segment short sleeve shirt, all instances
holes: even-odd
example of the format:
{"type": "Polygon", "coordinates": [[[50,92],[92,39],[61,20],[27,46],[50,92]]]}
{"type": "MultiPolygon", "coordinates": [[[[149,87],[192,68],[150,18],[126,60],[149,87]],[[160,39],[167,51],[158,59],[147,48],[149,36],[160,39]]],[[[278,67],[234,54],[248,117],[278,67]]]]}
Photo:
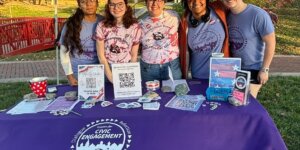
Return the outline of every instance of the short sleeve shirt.
{"type": "Polygon", "coordinates": [[[242,69],[253,70],[260,70],[263,62],[265,48],[265,44],[262,39],[262,37],[273,32],[274,32],[274,27],[272,23],[271,19],[267,12],[260,8],[249,3],[245,10],[238,14],[234,14],[230,13],[227,17],[229,32],[230,50],[234,57],[238,57],[242,59],[242,69]]]}
{"type": "Polygon", "coordinates": [[[177,13],[173,11],[168,10],[164,11],[162,15],[156,18],[150,17],[149,15],[139,21],[142,29],[142,36],[141,40],[142,46],[142,60],[147,63],[152,64],[163,64],[171,61],[178,58],[179,54],[178,39],[179,17],[177,13]]]}
{"type": "MultiPolygon", "coordinates": [[[[73,54],[72,56],[70,52],[70,59],[73,72],[74,75],[77,76],[78,70],[78,65],[95,64],[99,64],[96,47],[96,41],[93,39],[96,27],[99,21],[100,21],[104,18],[101,16],[97,16],[97,20],[94,22],[88,22],[84,20],[82,21],[81,25],[82,25],[80,33],[80,39],[83,50],[83,53],[81,54],[78,53],[79,49],[74,49],[73,54]]],[[[65,25],[62,30],[61,35],[59,42],[60,45],[64,45],[64,36],[67,30],[67,28],[65,25]]]]}
{"type": "Polygon", "coordinates": [[[225,33],[223,25],[221,21],[213,9],[209,8],[210,10],[210,19],[206,22],[201,21],[199,25],[198,26],[194,28],[189,25],[188,36],[188,43],[190,50],[190,55],[191,61],[190,59],[192,77],[194,78],[203,79],[208,79],[209,77],[209,66],[211,54],[217,52],[221,52],[222,50],[225,37],[225,33]]]}
{"type": "Polygon", "coordinates": [[[108,61],[109,64],[116,63],[128,63],[131,59],[131,54],[132,46],[139,44],[141,35],[141,29],[138,23],[135,23],[132,25],[127,29],[122,25],[121,26],[109,27],[105,27],[103,22],[100,22],[97,27],[96,30],[96,38],[99,40],[104,40],[105,46],[104,44],[105,52],[105,56],[108,61]]]}

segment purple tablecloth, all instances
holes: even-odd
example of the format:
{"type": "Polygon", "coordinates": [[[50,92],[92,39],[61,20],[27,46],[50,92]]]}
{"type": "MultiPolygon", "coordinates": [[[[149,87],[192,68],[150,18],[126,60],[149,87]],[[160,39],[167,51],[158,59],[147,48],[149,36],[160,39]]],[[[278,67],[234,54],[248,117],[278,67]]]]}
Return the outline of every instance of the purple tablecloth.
{"type": "MultiPolygon", "coordinates": [[[[174,95],[173,93],[163,93],[159,92],[162,98],[161,103],[161,107],[159,111],[146,111],[141,108],[128,110],[117,108],[114,106],[103,108],[99,104],[91,109],[81,109],[81,102],[73,109],[83,115],[81,117],[73,114],[65,116],[55,116],[47,112],[42,112],[35,114],[14,115],[0,114],[0,150],[59,150],[76,149],[76,147],[85,147],[85,149],[96,149],[97,145],[102,148],[110,144],[109,150],[114,146],[122,149],[135,150],[219,150],[282,150],[287,149],[283,140],[274,123],[268,113],[258,101],[251,97],[249,105],[244,107],[236,107],[224,102],[215,110],[210,110],[208,106],[202,107],[196,112],[184,111],[163,107],[174,95]]],[[[193,81],[189,81],[191,91],[188,93],[192,95],[199,94],[204,94],[207,86],[207,81],[201,81],[201,85],[193,81]]],[[[64,86],[57,86],[58,90],[58,95],[63,95],[65,91],[77,90],[77,87],[64,86]]],[[[106,86],[106,99],[113,102],[113,96],[112,85],[106,86]]]]}

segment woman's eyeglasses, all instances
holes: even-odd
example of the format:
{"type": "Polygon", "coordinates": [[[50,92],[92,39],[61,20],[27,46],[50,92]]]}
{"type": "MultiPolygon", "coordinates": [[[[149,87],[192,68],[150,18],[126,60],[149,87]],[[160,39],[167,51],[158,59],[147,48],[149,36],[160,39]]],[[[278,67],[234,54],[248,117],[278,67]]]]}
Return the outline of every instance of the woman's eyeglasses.
{"type": "Polygon", "coordinates": [[[94,3],[98,0],[80,0],[80,2],[79,0],[80,4],[86,4],[89,3],[87,2],[94,3]]]}
{"type": "Polygon", "coordinates": [[[156,2],[160,3],[161,2],[165,1],[163,0],[147,0],[147,2],[151,3],[156,2]]]}
{"type": "Polygon", "coordinates": [[[124,3],[122,2],[118,3],[110,3],[108,4],[109,8],[113,9],[116,8],[122,9],[124,7],[124,3]]]}

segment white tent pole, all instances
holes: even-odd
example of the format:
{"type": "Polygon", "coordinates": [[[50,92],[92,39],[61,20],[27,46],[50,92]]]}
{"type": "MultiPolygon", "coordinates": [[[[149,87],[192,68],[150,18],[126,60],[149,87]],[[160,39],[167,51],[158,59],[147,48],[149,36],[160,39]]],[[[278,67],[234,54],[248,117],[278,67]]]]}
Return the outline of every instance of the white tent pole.
{"type": "MultiPolygon", "coordinates": [[[[10,18],[12,18],[12,2],[10,2],[10,8],[9,6],[10,12],[10,18]]],[[[11,21],[11,23],[12,23],[12,22],[11,21]]]]}
{"type": "MultiPolygon", "coordinates": [[[[59,37],[57,37],[58,35],[58,23],[57,8],[57,0],[54,0],[55,10],[54,14],[55,22],[55,40],[59,37]]],[[[57,85],[59,85],[59,53],[57,44],[55,42],[56,52],[56,67],[57,81],[57,85]]]]}

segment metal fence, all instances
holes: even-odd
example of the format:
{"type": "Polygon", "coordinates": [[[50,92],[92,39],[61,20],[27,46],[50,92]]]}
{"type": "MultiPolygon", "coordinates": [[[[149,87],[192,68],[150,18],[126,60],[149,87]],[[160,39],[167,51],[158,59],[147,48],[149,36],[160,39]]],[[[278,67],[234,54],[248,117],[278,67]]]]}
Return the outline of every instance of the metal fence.
{"type": "MultiPolygon", "coordinates": [[[[54,18],[32,18],[34,17],[27,18],[21,17],[23,18],[10,18],[0,19],[0,56],[8,56],[29,53],[44,50],[55,46],[55,40],[54,18]]],[[[63,18],[59,18],[58,21],[59,32],[62,27],[65,20],[67,20],[63,18]]]]}

